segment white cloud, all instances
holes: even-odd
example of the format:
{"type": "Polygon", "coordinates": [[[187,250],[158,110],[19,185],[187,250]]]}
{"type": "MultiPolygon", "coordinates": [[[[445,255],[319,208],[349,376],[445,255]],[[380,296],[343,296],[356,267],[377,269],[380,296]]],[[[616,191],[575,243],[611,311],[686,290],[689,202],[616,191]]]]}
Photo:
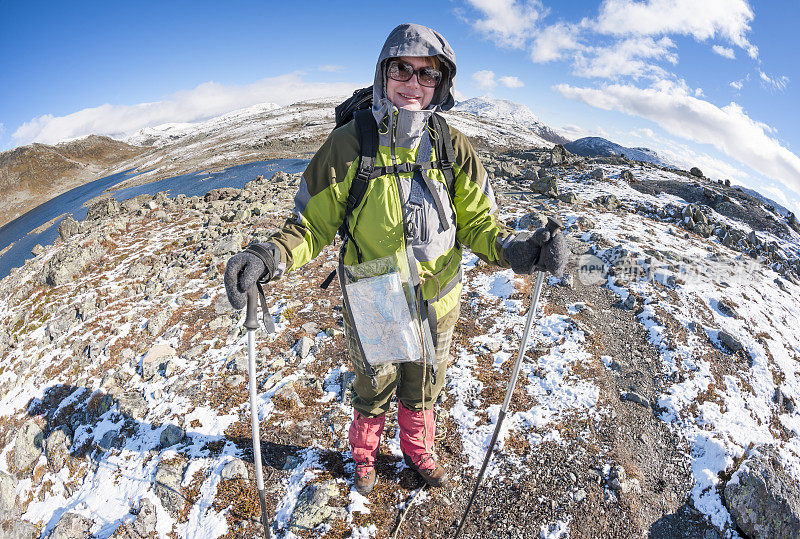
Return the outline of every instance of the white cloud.
{"type": "Polygon", "coordinates": [[[340,72],[346,70],[345,66],[340,65],[328,64],[326,65],[322,65],[318,67],[319,71],[326,72],[340,72]]]}
{"type": "Polygon", "coordinates": [[[563,58],[565,52],[577,50],[583,48],[579,41],[578,37],[580,30],[578,26],[559,22],[559,23],[546,27],[537,33],[534,39],[531,54],[531,58],[534,62],[541,63],[549,62],[563,58]]]}
{"type": "Polygon", "coordinates": [[[675,43],[666,36],[656,41],[651,37],[635,37],[623,40],[608,47],[592,49],[589,56],[580,55],[575,63],[575,72],[578,76],[614,79],[621,76],[662,78],[666,76],[666,72],[662,68],[644,60],[665,60],[673,64],[677,63],[677,56],[671,49],[675,48],[675,43]]]}
{"type": "Polygon", "coordinates": [[[668,34],[689,35],[700,41],[718,37],[743,49],[753,58],[757,58],[758,50],[745,36],[750,32],[750,23],[755,15],[746,0],[647,0],[642,2],[633,0],[605,0],[601,6],[597,24],[598,32],[615,35],[661,35],[668,34]]]}
{"type": "Polygon", "coordinates": [[[787,76],[780,76],[772,77],[768,76],[765,72],[759,71],[760,78],[762,82],[763,87],[772,91],[783,92],[786,88],[790,80],[787,76]]]}
{"type": "Polygon", "coordinates": [[[189,122],[200,121],[242,108],[265,102],[271,102],[283,105],[307,99],[348,94],[359,85],[352,83],[329,83],[304,81],[301,73],[296,72],[264,79],[243,86],[225,85],[213,82],[206,82],[191,90],[179,91],[162,101],[129,105],[116,105],[106,104],[58,117],[48,114],[37,117],[21,125],[12,135],[16,144],[21,145],[36,141],[50,144],[91,134],[103,134],[120,138],[132,134],[145,127],[174,122],[189,122]]]}
{"type": "Polygon", "coordinates": [[[484,17],[470,23],[477,30],[487,36],[499,45],[504,47],[523,48],[536,26],[538,20],[547,13],[539,0],[478,0],[467,0],[469,4],[481,13],[484,17]]]}
{"type": "Polygon", "coordinates": [[[473,73],[472,79],[478,86],[480,88],[484,90],[490,90],[494,88],[497,84],[495,77],[495,73],[490,70],[483,70],[473,73]]]}
{"type": "Polygon", "coordinates": [[[520,88],[524,86],[524,84],[518,77],[514,76],[504,76],[499,78],[499,83],[508,88],[520,88]]]}
{"type": "Polygon", "coordinates": [[[730,87],[738,91],[742,90],[743,84],[743,80],[739,80],[737,81],[733,81],[729,83],[730,87]]]}
{"type": "Polygon", "coordinates": [[[712,51],[717,54],[725,58],[731,59],[735,59],[735,51],[731,48],[725,47],[718,45],[712,45],[712,51]]]}
{"type": "Polygon", "coordinates": [[[641,88],[631,85],[609,85],[598,88],[583,88],[562,84],[555,87],[565,97],[583,101],[592,106],[607,110],[615,110],[654,121],[667,131],[674,135],[700,143],[711,144],[729,156],[768,177],[778,180],[792,192],[800,191],[800,158],[767,134],[773,131],[769,126],[751,119],[737,103],[732,103],[720,108],[711,103],[692,96],[682,87],[674,83],[663,81],[649,88],[641,88]]]}
{"type": "Polygon", "coordinates": [[[568,124],[556,129],[560,134],[571,141],[587,137],[598,137],[609,138],[608,134],[602,127],[598,126],[593,129],[589,129],[573,124],[568,124]]]}

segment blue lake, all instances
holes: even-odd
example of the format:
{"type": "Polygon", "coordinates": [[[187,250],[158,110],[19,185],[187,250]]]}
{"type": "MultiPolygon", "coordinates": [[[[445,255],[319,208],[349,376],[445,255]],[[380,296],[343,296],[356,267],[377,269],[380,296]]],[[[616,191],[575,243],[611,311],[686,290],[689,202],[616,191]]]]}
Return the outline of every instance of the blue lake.
{"type": "Polygon", "coordinates": [[[85,218],[88,208],[82,204],[108,191],[120,202],[142,194],[153,194],[165,190],[171,198],[181,193],[187,196],[202,196],[212,189],[223,187],[241,188],[260,174],[269,179],[277,170],[290,173],[303,172],[309,160],[299,159],[276,159],[278,160],[260,161],[236,166],[217,172],[202,171],[185,174],[138,186],[114,190],[113,186],[142,172],[130,170],[108,176],[75,188],[44,203],[0,228],[0,250],[12,245],[0,258],[0,280],[8,275],[12,268],[22,266],[27,259],[32,258],[31,250],[36,244],[47,245],[52,244],[58,236],[57,229],[61,219],[56,220],[46,229],[38,233],[31,232],[61,215],[71,214],[76,220],[81,221],[85,218]]]}

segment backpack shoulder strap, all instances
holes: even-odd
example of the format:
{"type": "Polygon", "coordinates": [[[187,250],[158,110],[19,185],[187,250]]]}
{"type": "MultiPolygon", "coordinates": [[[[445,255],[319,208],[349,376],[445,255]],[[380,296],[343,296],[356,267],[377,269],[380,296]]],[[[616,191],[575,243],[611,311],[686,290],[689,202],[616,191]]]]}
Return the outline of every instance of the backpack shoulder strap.
{"type": "Polygon", "coordinates": [[[445,118],[435,112],[431,117],[432,126],[436,134],[435,147],[437,159],[440,163],[442,172],[446,179],[448,190],[452,198],[454,191],[454,179],[453,164],[455,161],[455,152],[447,123],[445,118]]]}
{"type": "MultiPolygon", "coordinates": [[[[340,235],[346,240],[354,240],[350,235],[348,223],[350,215],[361,202],[367,190],[375,165],[378,147],[378,136],[377,125],[370,109],[357,110],[354,114],[359,140],[360,151],[358,168],[349,190],[346,204],[344,220],[340,229],[340,235]]],[[[356,245],[357,256],[361,260],[361,252],[356,245]]]]}

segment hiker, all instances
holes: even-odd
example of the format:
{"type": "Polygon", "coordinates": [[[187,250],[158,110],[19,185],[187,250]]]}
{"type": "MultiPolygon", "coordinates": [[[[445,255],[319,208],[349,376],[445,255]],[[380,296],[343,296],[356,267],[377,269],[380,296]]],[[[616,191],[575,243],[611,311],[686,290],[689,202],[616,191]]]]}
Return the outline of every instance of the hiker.
{"type": "Polygon", "coordinates": [[[294,211],[281,230],[261,244],[252,245],[229,260],[225,274],[226,289],[233,308],[242,309],[246,302],[245,292],[259,280],[266,283],[303,266],[334,240],[337,230],[343,225],[346,240],[340,254],[340,283],[344,283],[343,267],[354,268],[385,258],[408,259],[411,284],[419,299],[416,315],[423,319],[420,350],[435,351],[428,361],[368,362],[361,353],[369,348],[352,326],[358,307],[348,304],[347,283],[343,286],[345,338],[354,372],[354,417],[349,429],[349,440],[356,467],[354,482],[357,492],[367,495],[376,484],[375,462],[391,399],[396,394],[401,447],[406,463],[433,487],[446,483],[446,472],[434,455],[435,424],[433,406],[443,386],[453,331],[460,312],[462,246],[468,247],[482,260],[524,275],[540,269],[560,274],[565,266],[566,250],[563,235],[544,229],[514,233],[497,221],[495,198],[488,177],[467,137],[451,127],[439,139],[434,111],[450,109],[454,104],[453,83],[456,72],[455,54],[441,34],[422,25],[404,24],[391,31],[378,58],[372,93],[372,108],[358,116],[377,127],[374,173],[358,205],[348,214],[348,196],[356,183],[361,157],[360,132],[355,119],[333,130],[304,171],[295,200],[294,211]],[[444,164],[446,151],[453,152],[452,169],[444,164]],[[450,141],[453,147],[442,151],[450,141]]]}

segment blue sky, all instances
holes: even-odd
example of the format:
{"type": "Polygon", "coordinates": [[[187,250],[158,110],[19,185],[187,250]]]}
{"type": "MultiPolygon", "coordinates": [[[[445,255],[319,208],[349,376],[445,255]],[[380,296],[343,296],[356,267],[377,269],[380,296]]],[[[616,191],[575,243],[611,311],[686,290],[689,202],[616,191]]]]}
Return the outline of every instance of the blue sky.
{"type": "Polygon", "coordinates": [[[488,95],[525,104],[546,123],[572,136],[601,135],[626,145],[646,145],[687,166],[696,165],[713,178],[726,178],[758,189],[796,211],[800,210],[800,141],[798,33],[793,26],[800,18],[800,3],[795,0],[670,0],[518,1],[504,0],[404,1],[401,10],[389,3],[275,2],[28,2],[0,0],[0,70],[0,151],[35,141],[50,143],[95,132],[122,137],[150,124],[197,121],[266,100],[284,105],[304,98],[341,94],[371,81],[377,54],[387,33],[400,22],[417,22],[438,29],[452,44],[458,61],[457,89],[461,97],[488,95]]]}

